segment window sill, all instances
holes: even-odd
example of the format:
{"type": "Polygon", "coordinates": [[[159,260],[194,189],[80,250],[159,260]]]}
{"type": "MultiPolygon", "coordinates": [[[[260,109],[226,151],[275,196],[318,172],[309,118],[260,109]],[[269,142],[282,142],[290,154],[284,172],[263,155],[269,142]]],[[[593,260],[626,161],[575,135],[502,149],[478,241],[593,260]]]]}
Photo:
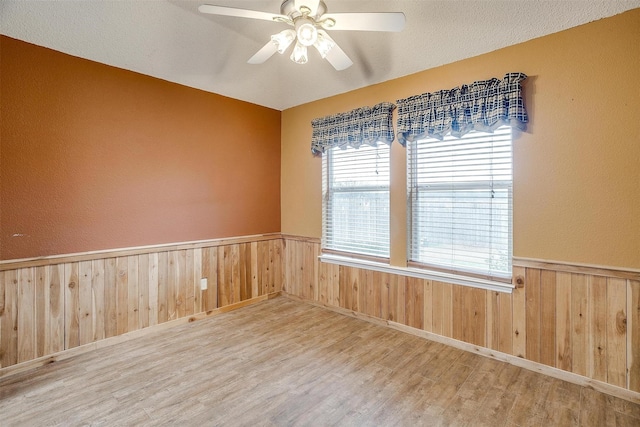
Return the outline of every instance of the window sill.
{"type": "Polygon", "coordinates": [[[339,265],[401,275],[423,279],[432,280],[493,291],[508,293],[512,293],[514,286],[511,284],[470,277],[465,276],[409,267],[400,267],[382,263],[330,254],[324,254],[319,256],[319,260],[322,262],[339,265]]]}

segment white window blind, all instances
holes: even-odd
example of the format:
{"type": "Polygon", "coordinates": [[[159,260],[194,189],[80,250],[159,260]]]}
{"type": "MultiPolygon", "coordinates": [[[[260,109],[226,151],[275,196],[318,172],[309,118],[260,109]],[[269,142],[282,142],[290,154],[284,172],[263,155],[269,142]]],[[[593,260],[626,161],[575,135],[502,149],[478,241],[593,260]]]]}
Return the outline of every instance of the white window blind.
{"type": "Polygon", "coordinates": [[[408,188],[410,240],[409,245],[409,261],[441,269],[500,280],[510,280],[512,252],[512,140],[510,127],[502,127],[491,133],[472,131],[460,138],[448,136],[442,141],[430,138],[408,143],[408,188]]]}
{"type": "Polygon", "coordinates": [[[323,156],[323,249],[389,258],[389,159],[390,147],[384,143],[376,147],[362,145],[359,149],[350,148],[343,150],[337,147],[328,149],[323,156]]]}

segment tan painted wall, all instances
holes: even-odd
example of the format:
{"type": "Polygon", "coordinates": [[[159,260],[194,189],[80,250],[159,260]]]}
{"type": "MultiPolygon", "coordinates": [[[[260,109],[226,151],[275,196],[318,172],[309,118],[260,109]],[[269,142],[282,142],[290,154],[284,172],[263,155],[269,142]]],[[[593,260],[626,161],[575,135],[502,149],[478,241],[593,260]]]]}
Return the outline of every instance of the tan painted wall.
{"type": "MultiPolygon", "coordinates": [[[[483,55],[287,110],[282,115],[282,233],[314,237],[321,237],[321,159],[310,155],[311,119],[385,101],[392,101],[412,95],[453,87],[492,77],[501,78],[507,71],[521,71],[528,75],[524,90],[530,121],[527,131],[516,137],[514,144],[514,256],[640,269],[640,8],[629,12],[483,55]]],[[[392,264],[401,265],[405,258],[405,150],[394,141],[392,155],[392,264]]]]}
{"type": "Polygon", "coordinates": [[[1,62],[0,96],[2,113],[0,124],[0,259],[10,259],[275,232],[280,231],[280,112],[74,57],[2,36],[0,40],[1,62]]]}

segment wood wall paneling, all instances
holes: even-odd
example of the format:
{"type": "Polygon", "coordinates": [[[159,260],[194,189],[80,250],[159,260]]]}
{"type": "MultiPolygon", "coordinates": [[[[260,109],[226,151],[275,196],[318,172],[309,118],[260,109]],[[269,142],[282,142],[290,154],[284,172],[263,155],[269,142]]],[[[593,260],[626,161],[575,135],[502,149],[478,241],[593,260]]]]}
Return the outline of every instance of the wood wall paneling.
{"type": "Polygon", "coordinates": [[[27,264],[24,268],[3,269],[0,273],[0,369],[97,341],[224,307],[283,290],[293,296],[400,325],[487,348],[573,373],[617,387],[640,393],[640,281],[601,275],[601,271],[564,271],[547,270],[540,265],[514,267],[515,290],[511,294],[467,287],[448,283],[319,262],[320,244],[316,240],[285,238],[227,241],[207,246],[185,246],[144,252],[64,259],[62,263],[27,264]],[[207,290],[200,290],[200,278],[207,278],[207,290]]]}
{"type": "Polygon", "coordinates": [[[540,269],[525,268],[525,287],[524,287],[526,302],[525,300],[526,332],[526,355],[527,359],[537,362],[541,362],[541,312],[542,302],[540,276],[540,269]]]}
{"type": "Polygon", "coordinates": [[[381,318],[387,320],[389,319],[390,296],[390,292],[391,280],[392,275],[388,273],[383,273],[381,276],[381,297],[381,318]]]}
{"type": "Polygon", "coordinates": [[[628,306],[627,329],[628,333],[627,340],[628,356],[627,360],[628,368],[628,380],[629,378],[628,388],[633,391],[640,392],[640,281],[630,281],[628,285],[627,302],[628,306]]]}
{"type": "MultiPolygon", "coordinates": [[[[66,286],[65,293],[65,350],[79,346],[79,321],[78,317],[79,309],[78,262],[66,263],[64,267],[65,281],[66,286]]],[[[121,323],[118,325],[122,330],[119,334],[126,332],[126,328],[121,323]]],[[[126,316],[126,307],[123,312],[126,316]]],[[[126,275],[126,270],[124,274],[126,275]]]]}
{"type": "Polygon", "coordinates": [[[432,332],[433,326],[433,285],[431,280],[423,280],[423,299],[424,303],[423,312],[423,329],[429,332],[432,332]]]}
{"type": "MultiPolygon", "coordinates": [[[[272,273],[270,287],[267,294],[282,291],[282,286],[284,265],[282,245],[283,241],[279,239],[269,241],[270,248],[272,249],[272,257],[270,257],[270,264],[274,267],[270,270],[272,273]]],[[[317,255],[319,255],[319,246],[317,249],[315,262],[319,269],[319,264],[317,259],[317,255]]],[[[260,261],[258,264],[261,265],[260,261]]]]}
{"type": "Polygon", "coordinates": [[[347,308],[355,312],[359,312],[359,299],[360,277],[360,269],[356,268],[350,268],[347,270],[348,272],[347,290],[348,300],[347,298],[348,304],[347,308]]]}
{"type": "MultiPolygon", "coordinates": [[[[270,272],[270,262],[259,264],[258,269],[259,267],[257,290],[261,295],[265,294],[269,292],[270,272]]],[[[269,249],[268,245],[263,242],[258,242],[256,246],[257,254],[257,258],[264,260],[269,259],[269,249]]],[[[294,250],[298,248],[296,248],[289,248],[294,250]]],[[[297,277],[296,280],[300,280],[297,277]]]]}
{"type": "Polygon", "coordinates": [[[117,302],[117,291],[118,287],[117,283],[118,273],[117,258],[107,258],[105,261],[104,300],[105,314],[105,338],[109,338],[118,335],[117,326],[118,313],[117,302]]]}
{"type": "Polygon", "coordinates": [[[486,347],[486,331],[487,327],[486,318],[487,318],[486,311],[486,294],[490,291],[476,288],[468,288],[468,293],[467,298],[469,302],[469,309],[467,314],[468,318],[468,322],[471,327],[472,332],[471,339],[471,343],[484,347],[486,347]]]}
{"type": "Polygon", "coordinates": [[[43,267],[35,267],[35,310],[36,348],[36,357],[42,357],[45,353],[45,348],[48,334],[46,322],[50,317],[49,297],[50,293],[47,284],[48,280],[47,275],[47,269],[43,267]]]}
{"type": "MultiPolygon", "coordinates": [[[[339,268],[339,274],[338,278],[339,282],[339,306],[346,309],[350,308],[351,302],[350,291],[347,295],[347,287],[348,275],[347,273],[350,269],[350,267],[342,266],[342,264],[339,268]]],[[[287,268],[291,268],[289,265],[287,268]]]]}
{"type": "Polygon", "coordinates": [[[554,271],[544,270],[540,270],[540,300],[541,304],[540,309],[540,362],[549,366],[555,366],[556,356],[556,331],[555,327],[556,323],[556,276],[554,271]]]}
{"type": "Polygon", "coordinates": [[[397,294],[395,311],[396,309],[396,318],[398,323],[407,324],[406,317],[406,311],[407,307],[406,300],[406,288],[407,276],[396,276],[397,284],[396,290],[397,294]]]}
{"type": "Polygon", "coordinates": [[[571,296],[571,273],[563,272],[558,272],[556,275],[556,361],[555,366],[560,369],[567,371],[572,371],[572,345],[571,322],[572,313],[571,296]]]}
{"type": "Polygon", "coordinates": [[[64,350],[64,333],[65,327],[64,302],[65,298],[64,265],[53,265],[48,268],[49,290],[49,294],[50,316],[48,320],[49,324],[50,338],[49,342],[50,346],[45,346],[45,354],[51,354],[64,350]]]}
{"type": "Polygon", "coordinates": [[[242,244],[238,245],[230,245],[231,257],[231,275],[228,281],[230,285],[229,296],[229,304],[232,304],[241,301],[241,291],[243,284],[244,278],[240,255],[240,251],[243,246],[242,244]]]}
{"type": "Polygon", "coordinates": [[[559,264],[539,262],[513,266],[513,279],[515,288],[511,294],[480,289],[333,264],[321,263],[316,267],[320,245],[318,241],[285,237],[283,243],[285,250],[284,262],[286,290],[289,294],[321,304],[345,309],[478,346],[492,349],[618,387],[636,391],[640,390],[640,306],[640,281],[628,279],[632,272],[593,267],[562,265],[559,270],[551,269],[559,264]],[[308,271],[315,272],[310,279],[308,271]],[[304,254],[314,253],[313,257],[304,254]]]}
{"type": "Polygon", "coordinates": [[[158,257],[158,324],[166,322],[169,320],[169,305],[168,301],[169,295],[169,253],[165,251],[162,251],[157,253],[158,257]]]}
{"type": "MultiPolygon", "coordinates": [[[[128,257],[124,256],[116,258],[116,330],[116,335],[121,335],[127,332],[128,328],[128,257]]],[[[175,301],[172,297],[173,305],[169,310],[170,314],[169,320],[175,318],[175,301]]]]}
{"type": "Polygon", "coordinates": [[[250,251],[251,275],[251,295],[260,295],[259,281],[258,260],[258,242],[251,242],[250,251]]]}
{"type": "Polygon", "coordinates": [[[125,285],[127,291],[126,295],[127,295],[126,309],[127,313],[127,322],[126,331],[136,331],[139,327],[139,308],[138,285],[138,270],[139,272],[138,256],[134,255],[127,257],[127,280],[125,285]]]}
{"type": "Polygon", "coordinates": [[[202,254],[202,248],[195,248],[193,251],[193,296],[193,309],[192,313],[201,313],[203,309],[202,301],[203,293],[200,282],[203,277],[202,270],[203,255],[202,254]]]}
{"type": "Polygon", "coordinates": [[[223,306],[230,304],[232,298],[231,291],[233,286],[231,250],[230,246],[220,246],[218,249],[218,258],[217,273],[219,281],[218,292],[218,300],[220,305],[223,306]]]}
{"type": "Polygon", "coordinates": [[[149,289],[148,298],[148,313],[149,321],[148,325],[151,326],[158,324],[159,318],[159,299],[160,301],[159,292],[159,253],[149,253],[148,268],[148,285],[149,289]]]}
{"type": "Polygon", "coordinates": [[[406,325],[419,329],[424,329],[424,279],[412,278],[407,278],[405,287],[406,307],[406,325]]]}
{"type": "MultiPolygon", "coordinates": [[[[137,273],[138,291],[138,324],[140,328],[145,328],[149,326],[150,314],[150,290],[151,286],[150,273],[150,254],[142,254],[138,256],[138,269],[137,273]]],[[[157,288],[157,281],[155,285],[157,288]]]]}
{"type": "Polygon", "coordinates": [[[0,320],[1,324],[0,340],[1,357],[2,367],[10,366],[17,363],[18,321],[18,270],[4,271],[4,301],[2,315],[0,320]]]}
{"type": "Polygon", "coordinates": [[[218,253],[217,248],[202,248],[202,277],[207,279],[207,288],[203,293],[202,298],[203,310],[208,311],[217,308],[218,294],[217,277],[218,279],[217,270],[217,255],[218,253]]]}
{"type": "Polygon", "coordinates": [[[526,290],[527,286],[526,277],[526,269],[522,267],[517,267],[513,266],[513,275],[516,286],[512,294],[512,327],[513,333],[512,338],[512,350],[513,354],[519,357],[526,358],[527,343],[526,338],[527,333],[526,324],[527,320],[526,311],[526,290]]]}
{"type": "Polygon", "coordinates": [[[486,347],[495,350],[499,350],[498,346],[500,333],[500,309],[499,298],[500,292],[494,291],[486,292],[487,325],[486,332],[486,347]]]}
{"type": "Polygon", "coordinates": [[[589,276],[588,280],[589,294],[590,299],[589,304],[589,332],[588,377],[607,382],[607,346],[606,339],[607,333],[606,329],[607,325],[607,280],[605,277],[593,276],[589,276]]]}
{"type": "Polygon", "coordinates": [[[457,285],[452,285],[453,301],[452,305],[453,311],[453,334],[452,338],[484,347],[486,342],[486,291],[485,290],[457,285]]]}
{"type": "Polygon", "coordinates": [[[442,304],[443,298],[443,290],[444,284],[439,281],[432,281],[432,296],[433,300],[432,305],[432,332],[438,335],[444,335],[443,330],[443,313],[444,305],[442,304]]]}
{"type": "Polygon", "coordinates": [[[303,274],[303,281],[302,285],[304,288],[303,292],[307,299],[317,300],[316,286],[317,278],[317,256],[314,256],[317,251],[316,250],[315,245],[302,245],[303,258],[304,257],[302,270],[303,274]]]}
{"type": "Polygon", "coordinates": [[[606,355],[607,363],[607,382],[620,387],[627,387],[627,382],[626,378],[627,372],[627,316],[626,312],[627,308],[627,280],[610,278],[607,281],[607,330],[606,334],[607,344],[607,351],[606,355]]]}
{"type": "Polygon", "coordinates": [[[93,274],[91,261],[82,261],[78,263],[78,304],[77,309],[79,345],[83,345],[94,341],[93,337],[94,335],[94,317],[92,291],[92,278],[93,274]]]}
{"type": "Polygon", "coordinates": [[[589,309],[588,305],[589,297],[586,276],[582,274],[571,273],[571,302],[572,308],[571,312],[572,356],[572,372],[586,377],[587,371],[588,340],[589,326],[587,319],[589,309]]]}
{"type": "Polygon", "coordinates": [[[359,312],[370,315],[371,306],[373,305],[373,301],[369,301],[369,298],[373,296],[372,285],[373,271],[369,270],[361,269],[359,271],[359,286],[358,290],[359,312]]]}
{"type": "Polygon", "coordinates": [[[500,317],[499,321],[500,323],[499,330],[500,338],[499,336],[498,350],[508,354],[513,354],[513,336],[512,332],[513,328],[512,323],[513,320],[512,315],[512,295],[505,293],[499,293],[499,309],[500,317]]]}
{"type": "Polygon", "coordinates": [[[92,272],[91,279],[91,300],[92,322],[92,334],[91,341],[98,341],[104,339],[106,335],[105,287],[106,280],[105,275],[105,259],[99,259],[91,261],[92,272]]]}
{"type": "Polygon", "coordinates": [[[34,277],[35,275],[34,268],[21,269],[18,273],[18,293],[17,304],[19,308],[17,315],[18,350],[17,359],[18,363],[32,359],[36,357],[35,310],[35,294],[34,277]]]}
{"type": "Polygon", "coordinates": [[[396,322],[400,322],[398,314],[398,276],[396,275],[390,274],[388,280],[388,314],[386,319],[392,321],[396,322]]]}
{"type": "Polygon", "coordinates": [[[329,283],[333,279],[330,275],[330,270],[334,264],[325,263],[321,263],[319,266],[318,284],[319,288],[318,299],[319,302],[326,305],[329,304],[330,297],[330,293],[331,289],[329,283]]]}
{"type": "MultiPolygon", "coordinates": [[[[280,291],[284,277],[282,238],[249,239],[208,246],[186,244],[169,250],[123,251],[116,256],[96,254],[65,258],[63,263],[53,263],[46,258],[38,262],[29,260],[24,268],[4,269],[0,271],[0,369],[87,344],[202,313],[280,291]],[[207,290],[200,290],[200,278],[207,278],[207,290]]],[[[311,290],[315,286],[319,266],[311,267],[305,275],[311,290]]],[[[317,248],[310,248],[308,262],[313,262],[317,248]]]]}
{"type": "Polygon", "coordinates": [[[196,305],[199,298],[195,295],[199,294],[200,284],[200,278],[196,276],[196,265],[201,265],[201,255],[200,253],[196,263],[196,249],[191,249],[186,251],[186,290],[185,305],[186,315],[192,315],[196,313],[196,305]]]}

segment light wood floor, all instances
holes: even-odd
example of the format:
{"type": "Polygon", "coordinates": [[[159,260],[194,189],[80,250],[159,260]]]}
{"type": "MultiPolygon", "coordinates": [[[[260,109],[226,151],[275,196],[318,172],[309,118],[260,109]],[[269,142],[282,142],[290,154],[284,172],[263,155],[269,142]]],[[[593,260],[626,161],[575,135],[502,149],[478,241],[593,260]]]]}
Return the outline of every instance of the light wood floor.
{"type": "Polygon", "coordinates": [[[280,297],[232,312],[89,353],[28,372],[0,380],[0,425],[258,425],[396,425],[405,426],[428,425],[549,425],[640,426],[640,406],[536,373],[306,304],[280,297]]]}

